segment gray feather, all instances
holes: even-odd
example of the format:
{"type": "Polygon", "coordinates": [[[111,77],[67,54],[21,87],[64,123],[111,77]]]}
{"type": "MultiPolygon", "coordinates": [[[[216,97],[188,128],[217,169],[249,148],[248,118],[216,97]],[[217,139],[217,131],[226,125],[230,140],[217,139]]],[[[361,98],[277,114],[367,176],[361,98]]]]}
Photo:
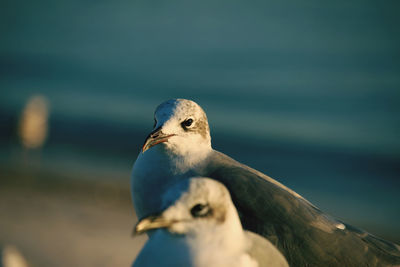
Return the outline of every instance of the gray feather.
{"type": "Polygon", "coordinates": [[[397,245],[377,238],[361,230],[346,224],[343,230],[337,227],[342,223],[325,214],[305,200],[267,176],[242,164],[215,150],[204,165],[199,168],[199,175],[210,177],[223,183],[231,193],[232,199],[238,210],[243,226],[247,230],[254,232],[270,240],[284,255],[291,265],[300,266],[391,266],[400,263],[400,251],[397,245]]]}

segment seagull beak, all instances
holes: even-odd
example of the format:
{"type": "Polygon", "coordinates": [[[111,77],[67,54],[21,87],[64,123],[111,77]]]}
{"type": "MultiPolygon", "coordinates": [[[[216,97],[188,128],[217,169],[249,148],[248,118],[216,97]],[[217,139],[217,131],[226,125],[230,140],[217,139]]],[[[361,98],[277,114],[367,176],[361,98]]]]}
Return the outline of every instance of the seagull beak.
{"type": "Polygon", "coordinates": [[[161,127],[158,127],[150,133],[146,139],[144,144],[142,148],[142,153],[143,153],[150,148],[158,144],[165,142],[167,142],[169,138],[175,135],[176,134],[173,134],[167,135],[162,132],[161,127]]]}
{"type": "Polygon", "coordinates": [[[166,228],[170,226],[175,222],[167,219],[166,219],[161,215],[152,215],[141,220],[137,223],[134,229],[132,234],[134,235],[138,235],[153,229],[164,228],[166,228]]]}

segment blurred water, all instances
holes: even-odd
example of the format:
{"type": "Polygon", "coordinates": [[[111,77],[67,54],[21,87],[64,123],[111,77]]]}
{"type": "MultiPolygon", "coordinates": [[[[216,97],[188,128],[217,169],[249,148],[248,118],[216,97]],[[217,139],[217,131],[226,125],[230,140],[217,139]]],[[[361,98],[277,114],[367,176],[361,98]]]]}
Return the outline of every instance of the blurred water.
{"type": "Polygon", "coordinates": [[[399,1],[339,1],[328,3],[314,0],[304,1],[133,1],[7,1],[2,3],[0,21],[1,40],[0,45],[0,165],[13,169],[20,168],[22,152],[16,135],[18,120],[26,101],[35,94],[44,95],[50,103],[49,136],[46,144],[40,153],[40,168],[60,173],[70,173],[74,179],[113,180],[128,184],[130,169],[145,137],[152,127],[154,108],[164,100],[176,97],[194,99],[206,110],[211,126],[214,147],[253,167],[270,175],[297,191],[323,209],[349,222],[400,240],[400,188],[399,176],[400,170],[400,54],[399,1]]]}

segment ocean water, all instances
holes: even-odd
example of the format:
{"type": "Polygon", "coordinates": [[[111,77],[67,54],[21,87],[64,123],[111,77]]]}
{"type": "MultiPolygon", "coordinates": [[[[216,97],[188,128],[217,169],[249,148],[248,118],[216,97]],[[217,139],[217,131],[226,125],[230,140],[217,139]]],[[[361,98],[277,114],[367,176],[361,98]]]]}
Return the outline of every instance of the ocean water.
{"type": "Polygon", "coordinates": [[[372,1],[338,1],[334,3],[322,3],[318,1],[168,1],[69,1],[9,2],[1,9],[0,76],[0,165],[18,169],[21,146],[16,133],[19,119],[26,102],[33,96],[42,94],[49,102],[49,135],[40,153],[40,167],[61,173],[71,173],[75,179],[114,180],[128,184],[130,169],[143,142],[153,123],[153,111],[164,100],[177,97],[195,100],[204,108],[208,116],[215,148],[273,177],[304,196],[320,208],[341,219],[372,231],[400,240],[400,138],[400,62],[399,5],[396,0],[379,3],[372,1]]]}

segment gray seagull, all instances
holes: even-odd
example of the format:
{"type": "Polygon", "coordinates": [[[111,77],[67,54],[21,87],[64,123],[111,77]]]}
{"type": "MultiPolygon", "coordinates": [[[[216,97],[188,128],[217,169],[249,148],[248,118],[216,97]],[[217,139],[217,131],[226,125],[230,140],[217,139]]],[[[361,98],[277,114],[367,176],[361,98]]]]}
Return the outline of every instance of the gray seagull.
{"type": "Polygon", "coordinates": [[[381,239],[345,223],[339,221],[324,213],[298,194],[264,174],[234,160],[226,155],[213,149],[211,145],[210,131],[206,114],[200,106],[193,101],[182,99],[171,99],[159,105],[156,110],[154,130],[149,134],[133,167],[131,183],[132,197],[137,216],[141,218],[160,211],[162,204],[161,196],[168,187],[180,180],[195,176],[209,177],[219,181],[226,186],[237,209],[244,229],[258,234],[270,240],[283,254],[291,266],[393,266],[400,265],[400,246],[381,239]]]}
{"type": "Polygon", "coordinates": [[[266,239],[254,233],[243,230],[238,214],[233,204],[228,191],[224,185],[215,180],[203,177],[194,177],[181,181],[169,188],[163,196],[163,211],[159,214],[144,218],[135,226],[135,233],[139,234],[150,230],[161,229],[152,234],[134,262],[134,267],[155,266],[218,267],[288,267],[286,260],[280,252],[266,239]]]}

